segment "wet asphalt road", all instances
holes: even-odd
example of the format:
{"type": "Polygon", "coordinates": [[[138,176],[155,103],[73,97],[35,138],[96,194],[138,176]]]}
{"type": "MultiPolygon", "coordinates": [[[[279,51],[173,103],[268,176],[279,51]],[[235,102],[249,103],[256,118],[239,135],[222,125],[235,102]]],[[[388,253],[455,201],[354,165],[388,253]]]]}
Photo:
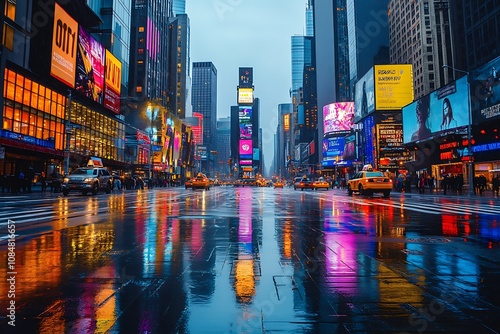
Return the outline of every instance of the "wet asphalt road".
{"type": "Polygon", "coordinates": [[[291,189],[213,187],[210,191],[166,188],[107,195],[58,197],[53,194],[26,196],[0,197],[0,333],[407,333],[500,333],[500,199],[393,194],[390,199],[346,196],[345,191],[295,191],[291,189]],[[8,225],[15,226],[14,258],[9,256],[8,225]],[[12,301],[15,306],[15,328],[12,324],[12,301]]]}

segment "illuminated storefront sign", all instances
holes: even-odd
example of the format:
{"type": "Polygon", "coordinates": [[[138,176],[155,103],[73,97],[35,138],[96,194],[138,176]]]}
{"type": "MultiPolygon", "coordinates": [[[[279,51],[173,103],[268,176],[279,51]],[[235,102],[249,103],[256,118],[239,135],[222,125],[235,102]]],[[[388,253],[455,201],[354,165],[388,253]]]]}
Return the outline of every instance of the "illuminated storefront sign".
{"type": "Polygon", "coordinates": [[[290,114],[287,114],[283,115],[283,121],[284,127],[284,131],[289,131],[290,129],[290,114]]]}

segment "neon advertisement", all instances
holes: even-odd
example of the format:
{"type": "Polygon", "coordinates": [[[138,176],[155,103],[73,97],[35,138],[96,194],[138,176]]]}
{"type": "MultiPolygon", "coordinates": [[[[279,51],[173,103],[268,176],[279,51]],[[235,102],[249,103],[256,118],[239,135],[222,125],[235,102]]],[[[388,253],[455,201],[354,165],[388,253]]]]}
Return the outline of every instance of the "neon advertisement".
{"type": "Polygon", "coordinates": [[[249,155],[251,156],[253,152],[253,149],[252,140],[240,140],[239,143],[239,154],[242,155],[249,155]]]}
{"type": "Polygon", "coordinates": [[[323,107],[324,134],[330,133],[350,131],[353,123],[354,111],[354,102],[342,102],[338,103],[334,103],[327,105],[323,107]]]}
{"type": "Polygon", "coordinates": [[[80,27],[79,30],[79,37],[77,55],[76,84],[75,86],[76,90],[92,100],[102,104],[103,103],[104,81],[105,55],[105,50],[102,45],[95,40],[87,31],[80,27]]]}

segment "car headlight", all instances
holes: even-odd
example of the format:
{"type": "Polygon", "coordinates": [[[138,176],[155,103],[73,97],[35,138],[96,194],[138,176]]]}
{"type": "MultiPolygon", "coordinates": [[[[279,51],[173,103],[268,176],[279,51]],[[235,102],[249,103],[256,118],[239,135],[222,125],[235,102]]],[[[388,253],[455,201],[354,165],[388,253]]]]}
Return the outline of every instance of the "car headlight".
{"type": "Polygon", "coordinates": [[[87,183],[91,183],[93,180],[93,178],[87,178],[83,180],[85,181],[83,182],[87,183]]]}
{"type": "Polygon", "coordinates": [[[69,178],[65,177],[63,180],[63,183],[68,183],[69,182],[69,178]]]}

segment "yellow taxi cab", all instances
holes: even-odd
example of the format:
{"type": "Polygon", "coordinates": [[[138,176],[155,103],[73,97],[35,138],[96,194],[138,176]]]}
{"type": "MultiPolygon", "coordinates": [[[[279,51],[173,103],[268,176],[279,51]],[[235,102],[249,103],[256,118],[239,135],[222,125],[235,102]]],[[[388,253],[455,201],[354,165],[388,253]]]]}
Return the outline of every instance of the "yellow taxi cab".
{"type": "Polygon", "coordinates": [[[356,173],[348,180],[347,185],[347,190],[349,197],[355,192],[361,195],[366,195],[370,196],[376,193],[382,193],[385,198],[388,198],[393,187],[393,183],[391,178],[387,177],[383,172],[379,171],[374,171],[371,165],[365,165],[362,170],[356,173]]]}
{"type": "Polygon", "coordinates": [[[322,177],[321,176],[318,180],[314,181],[313,186],[315,190],[319,189],[323,189],[327,190],[330,188],[330,184],[322,177]]]}
{"type": "Polygon", "coordinates": [[[208,177],[204,174],[202,173],[198,173],[196,177],[192,179],[191,188],[194,189],[202,189],[209,190],[210,188],[210,181],[208,177]]]}
{"type": "Polygon", "coordinates": [[[274,182],[274,186],[275,190],[277,188],[284,188],[284,182],[280,180],[276,180],[278,181],[274,182]]]}

